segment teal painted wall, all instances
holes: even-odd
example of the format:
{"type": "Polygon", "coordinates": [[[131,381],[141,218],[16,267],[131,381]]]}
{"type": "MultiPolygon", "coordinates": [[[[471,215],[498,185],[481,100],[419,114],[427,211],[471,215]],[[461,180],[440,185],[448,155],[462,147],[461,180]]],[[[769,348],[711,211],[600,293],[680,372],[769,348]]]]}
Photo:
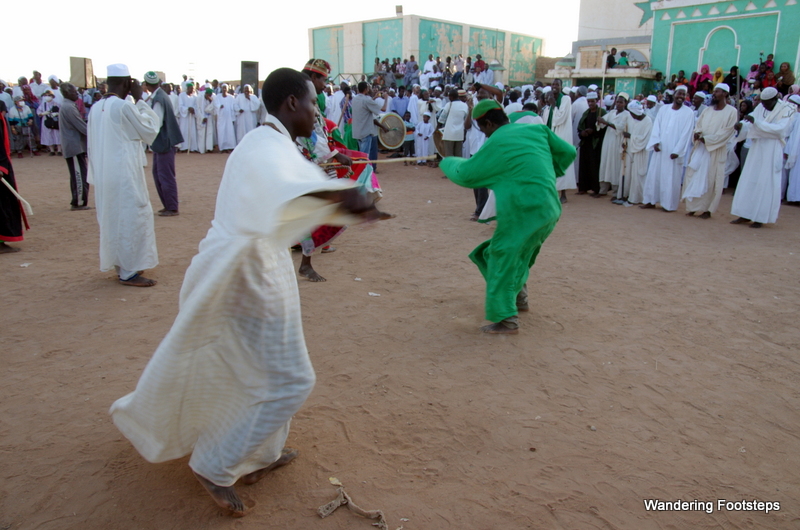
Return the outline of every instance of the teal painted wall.
{"type": "Polygon", "coordinates": [[[314,57],[323,59],[327,61],[331,64],[331,78],[343,72],[344,62],[344,47],[343,26],[330,27],[312,30],[314,57]]]}
{"type": "Polygon", "coordinates": [[[652,42],[652,67],[669,75],[683,69],[688,77],[703,64],[708,64],[712,72],[719,66],[727,73],[732,65],[738,64],[742,76],[747,73],[751,64],[759,63],[759,52],[775,54],[776,70],[781,62],[789,62],[795,72],[800,66],[798,62],[798,47],[800,43],[800,4],[786,5],[786,0],[736,0],[725,2],[659,10],[654,11],[654,30],[652,42]],[[666,14],[670,20],[663,20],[666,14]]]}
{"type": "MultiPolygon", "coordinates": [[[[614,85],[615,93],[625,92],[629,94],[632,98],[639,94],[644,94],[649,95],[652,85],[652,81],[648,79],[638,78],[616,78],[614,85]]],[[[609,84],[607,79],[605,84],[609,84]]]]}
{"type": "Polygon", "coordinates": [[[489,62],[495,59],[507,67],[505,60],[505,32],[478,28],[470,28],[469,55],[474,59],[477,54],[481,54],[484,61],[489,62]]]}
{"type": "Polygon", "coordinates": [[[508,65],[503,65],[507,67],[507,76],[508,84],[516,85],[519,84],[532,84],[535,79],[536,61],[542,52],[542,39],[520,35],[511,34],[511,47],[508,65]]]}
{"type": "Polygon", "coordinates": [[[443,61],[448,56],[455,58],[463,50],[463,26],[461,25],[434,21],[421,18],[419,22],[419,57],[416,58],[422,65],[427,59],[429,54],[441,57],[443,61]]]}
{"type": "Polygon", "coordinates": [[[382,60],[397,57],[402,57],[403,33],[403,19],[394,19],[363,23],[362,27],[364,52],[363,50],[363,68],[364,72],[370,73],[374,71],[374,66],[375,58],[378,57],[382,60]]]}

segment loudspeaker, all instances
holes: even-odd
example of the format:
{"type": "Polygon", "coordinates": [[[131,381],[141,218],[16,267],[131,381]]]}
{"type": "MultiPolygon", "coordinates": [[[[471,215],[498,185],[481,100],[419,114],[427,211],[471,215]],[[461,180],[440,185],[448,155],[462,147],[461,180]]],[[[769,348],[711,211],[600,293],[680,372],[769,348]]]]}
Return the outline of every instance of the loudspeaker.
{"type": "Polygon", "coordinates": [[[252,87],[254,95],[259,93],[261,83],[259,81],[259,63],[250,61],[241,61],[241,86],[248,84],[252,87]]]}
{"type": "Polygon", "coordinates": [[[95,78],[93,73],[92,60],[87,58],[75,57],[70,57],[70,67],[71,73],[69,82],[77,87],[88,88],[92,88],[96,87],[95,78]]]}

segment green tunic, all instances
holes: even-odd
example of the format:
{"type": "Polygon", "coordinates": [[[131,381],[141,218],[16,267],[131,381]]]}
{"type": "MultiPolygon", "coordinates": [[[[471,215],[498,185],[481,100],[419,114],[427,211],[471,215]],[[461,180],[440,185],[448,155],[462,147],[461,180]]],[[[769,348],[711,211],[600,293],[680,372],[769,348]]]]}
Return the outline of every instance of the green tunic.
{"type": "Polygon", "coordinates": [[[495,194],[497,214],[497,226],[492,238],[478,245],[470,255],[470,259],[477,265],[487,284],[485,308],[487,321],[498,322],[517,314],[516,297],[526,281],[542,245],[554,228],[561,214],[561,205],[556,187],[556,177],[562,176],[576,156],[575,148],[557,136],[544,125],[524,124],[507,124],[496,130],[470,159],[448,157],[442,160],[440,167],[452,182],[467,188],[490,188],[495,194]]]}

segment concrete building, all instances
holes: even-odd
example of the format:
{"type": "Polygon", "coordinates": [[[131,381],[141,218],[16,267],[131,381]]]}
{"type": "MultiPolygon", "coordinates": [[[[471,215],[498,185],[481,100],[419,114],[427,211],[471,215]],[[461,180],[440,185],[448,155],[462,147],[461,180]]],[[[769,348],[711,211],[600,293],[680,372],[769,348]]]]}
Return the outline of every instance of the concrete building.
{"type": "Polygon", "coordinates": [[[375,59],[397,58],[408,59],[412,54],[422,66],[430,55],[455,58],[460,53],[465,58],[481,54],[483,59],[495,72],[495,80],[507,84],[519,84],[532,83],[535,75],[537,58],[542,55],[544,40],[538,37],[455,22],[410,15],[391,18],[346,23],[309,29],[309,44],[310,56],[324,59],[330,62],[332,67],[331,77],[343,76],[351,78],[373,73],[375,59]]]}

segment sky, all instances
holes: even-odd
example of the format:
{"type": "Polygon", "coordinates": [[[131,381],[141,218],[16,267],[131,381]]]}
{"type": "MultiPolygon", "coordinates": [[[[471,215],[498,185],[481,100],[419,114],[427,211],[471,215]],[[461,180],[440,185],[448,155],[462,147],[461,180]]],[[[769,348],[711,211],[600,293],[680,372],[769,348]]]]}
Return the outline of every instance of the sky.
{"type": "MultiPolygon", "coordinates": [[[[58,37],[25,39],[15,53],[6,53],[0,64],[0,77],[14,84],[20,75],[30,77],[34,69],[40,71],[45,79],[52,73],[65,80],[69,79],[69,56],[91,58],[96,76],[105,77],[107,64],[127,63],[133,77],[141,80],[146,70],[163,71],[170,82],[180,81],[183,73],[201,80],[210,79],[231,80],[240,78],[240,61],[259,61],[259,78],[280,67],[301,68],[310,57],[308,28],[365,20],[394,17],[396,3],[322,0],[245,2],[151,2],[143,4],[101,3],[90,9],[65,9],[62,1],[44,0],[37,3],[37,11],[51,14],[57,21],[58,37]],[[71,36],[66,32],[66,28],[76,28],[71,36]]],[[[577,39],[579,0],[563,0],[556,2],[512,2],[496,5],[486,1],[466,0],[460,2],[429,0],[402,3],[404,15],[416,15],[528,34],[545,38],[545,56],[562,57],[571,51],[571,42],[577,39]]]]}

